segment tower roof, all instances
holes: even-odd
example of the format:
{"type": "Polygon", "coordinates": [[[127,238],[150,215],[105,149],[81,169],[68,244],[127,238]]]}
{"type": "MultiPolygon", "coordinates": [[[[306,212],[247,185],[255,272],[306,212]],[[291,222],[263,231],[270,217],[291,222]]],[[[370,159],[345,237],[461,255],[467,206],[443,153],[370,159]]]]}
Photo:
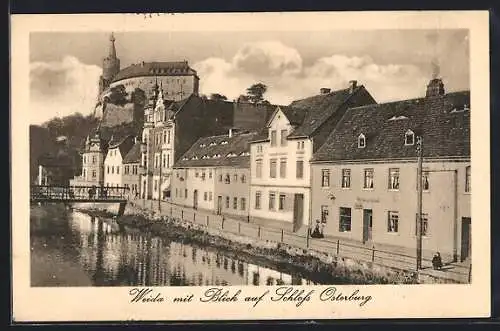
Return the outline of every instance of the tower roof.
{"type": "Polygon", "coordinates": [[[110,58],[116,58],[115,40],[115,38],[113,32],[112,32],[110,36],[109,55],[110,58]]]}

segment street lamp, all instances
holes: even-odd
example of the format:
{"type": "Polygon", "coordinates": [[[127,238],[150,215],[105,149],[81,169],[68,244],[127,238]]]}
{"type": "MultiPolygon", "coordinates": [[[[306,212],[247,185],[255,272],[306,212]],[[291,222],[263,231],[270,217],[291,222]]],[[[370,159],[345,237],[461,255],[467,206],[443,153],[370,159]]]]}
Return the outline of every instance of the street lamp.
{"type": "Polygon", "coordinates": [[[416,258],[416,271],[422,269],[422,197],[423,192],[422,181],[423,181],[422,174],[423,152],[423,138],[419,135],[416,142],[417,160],[417,186],[418,190],[417,211],[417,222],[416,226],[417,232],[416,258]]]}

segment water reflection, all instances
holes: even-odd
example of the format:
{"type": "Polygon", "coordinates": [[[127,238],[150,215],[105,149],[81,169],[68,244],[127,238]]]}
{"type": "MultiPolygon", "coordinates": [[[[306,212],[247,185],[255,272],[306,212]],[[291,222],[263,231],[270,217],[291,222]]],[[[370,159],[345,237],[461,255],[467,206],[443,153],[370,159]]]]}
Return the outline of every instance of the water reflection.
{"type": "Polygon", "coordinates": [[[245,285],[313,284],[307,280],[267,268],[228,257],[215,250],[201,248],[141,233],[134,229],[120,227],[115,221],[96,218],[77,212],[67,212],[59,218],[46,217],[42,220],[33,215],[31,221],[32,267],[32,286],[83,286],[87,285],[104,286],[178,286],[245,285]],[[72,270],[73,275],[80,271],[78,276],[68,277],[68,270],[72,270]],[[44,270],[44,265],[54,265],[50,270],[44,270]],[[54,260],[53,256],[59,256],[60,260],[54,260]],[[54,242],[54,237],[60,238],[54,242]]]}

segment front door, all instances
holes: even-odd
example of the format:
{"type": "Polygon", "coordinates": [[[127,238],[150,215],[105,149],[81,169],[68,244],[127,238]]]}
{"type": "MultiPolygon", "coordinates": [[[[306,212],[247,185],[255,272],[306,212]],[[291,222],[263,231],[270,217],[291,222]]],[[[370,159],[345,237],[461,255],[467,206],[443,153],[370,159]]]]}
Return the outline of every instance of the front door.
{"type": "Polygon", "coordinates": [[[371,241],[372,237],[372,210],[370,209],[363,209],[363,243],[368,242],[366,241],[371,241]]]}
{"type": "Polygon", "coordinates": [[[304,204],[304,198],[303,194],[295,194],[294,197],[293,219],[293,230],[294,232],[298,230],[302,226],[303,222],[304,204]]]}
{"type": "Polygon", "coordinates": [[[196,190],[194,190],[193,195],[193,208],[196,209],[197,209],[198,203],[198,191],[196,190]]]}
{"type": "Polygon", "coordinates": [[[462,217],[462,221],[461,242],[461,261],[463,261],[469,257],[470,257],[471,251],[471,218],[462,217]]]}
{"type": "Polygon", "coordinates": [[[218,196],[217,203],[217,214],[220,215],[222,210],[222,196],[218,196]]]}

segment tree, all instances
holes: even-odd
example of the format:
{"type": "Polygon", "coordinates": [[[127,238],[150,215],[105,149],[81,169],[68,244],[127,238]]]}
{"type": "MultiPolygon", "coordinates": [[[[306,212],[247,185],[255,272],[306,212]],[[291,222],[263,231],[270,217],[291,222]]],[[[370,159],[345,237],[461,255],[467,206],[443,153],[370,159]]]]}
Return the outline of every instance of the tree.
{"type": "Polygon", "coordinates": [[[228,98],[224,95],[217,93],[213,93],[210,95],[210,99],[212,100],[219,101],[226,101],[227,99],[228,98]]]}
{"type": "Polygon", "coordinates": [[[255,103],[261,103],[264,101],[264,97],[263,97],[267,90],[267,86],[265,84],[261,83],[257,83],[255,84],[254,84],[248,88],[247,89],[247,96],[250,102],[255,103]]]}
{"type": "Polygon", "coordinates": [[[122,106],[127,103],[127,101],[128,93],[127,93],[124,85],[120,84],[111,88],[110,91],[111,92],[108,99],[110,103],[122,106]]]}

